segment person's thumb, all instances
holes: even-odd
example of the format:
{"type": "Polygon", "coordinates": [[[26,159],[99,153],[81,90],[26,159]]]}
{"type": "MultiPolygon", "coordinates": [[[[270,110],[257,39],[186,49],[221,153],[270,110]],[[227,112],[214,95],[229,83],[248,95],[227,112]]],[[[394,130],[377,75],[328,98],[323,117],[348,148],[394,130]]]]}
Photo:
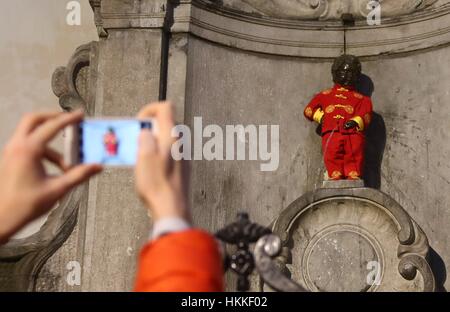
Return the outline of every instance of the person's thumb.
{"type": "Polygon", "coordinates": [[[139,137],[139,150],[138,152],[139,158],[143,157],[154,156],[157,152],[157,145],[156,140],[154,136],[149,129],[143,129],[139,137]]]}

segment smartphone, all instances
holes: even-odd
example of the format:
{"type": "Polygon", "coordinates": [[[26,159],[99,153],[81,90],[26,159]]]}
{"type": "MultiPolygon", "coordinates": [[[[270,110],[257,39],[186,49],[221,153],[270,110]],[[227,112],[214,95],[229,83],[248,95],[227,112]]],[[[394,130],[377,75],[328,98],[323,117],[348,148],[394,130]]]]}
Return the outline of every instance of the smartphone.
{"type": "Polygon", "coordinates": [[[81,164],[101,164],[107,166],[134,166],[137,158],[138,144],[138,138],[142,129],[149,129],[155,132],[155,123],[152,119],[145,120],[105,118],[99,119],[86,119],[77,125],[73,125],[65,129],[65,162],[70,165],[81,164]]]}

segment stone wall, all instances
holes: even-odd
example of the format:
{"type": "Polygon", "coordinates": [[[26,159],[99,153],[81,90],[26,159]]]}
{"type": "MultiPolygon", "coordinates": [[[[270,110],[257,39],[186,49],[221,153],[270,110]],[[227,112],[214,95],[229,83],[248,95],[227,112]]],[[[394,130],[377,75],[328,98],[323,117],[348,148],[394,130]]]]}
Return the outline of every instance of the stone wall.
{"type": "MultiPolygon", "coordinates": [[[[200,225],[214,230],[231,221],[239,210],[247,210],[256,222],[266,225],[273,221],[281,210],[304,193],[321,187],[323,169],[320,148],[321,141],[313,125],[303,118],[303,109],[315,92],[331,87],[330,62],[326,60],[301,59],[245,52],[225,47],[195,38],[189,40],[188,93],[186,108],[186,120],[188,124],[193,124],[193,116],[202,116],[205,124],[216,123],[222,126],[229,124],[280,124],[280,166],[276,172],[260,172],[258,163],[246,161],[193,161],[193,188],[192,192],[195,221],[200,225]]],[[[376,114],[373,125],[368,131],[368,157],[366,185],[380,189],[396,199],[420,225],[428,236],[431,246],[438,253],[433,256],[438,271],[445,269],[440,261],[449,262],[450,254],[446,242],[449,236],[446,226],[450,222],[449,195],[450,167],[444,163],[449,150],[448,123],[450,112],[445,103],[449,93],[447,85],[450,78],[448,67],[442,65],[450,63],[449,48],[444,47],[412,54],[370,58],[363,60],[364,83],[361,88],[366,92],[371,92],[376,114]]]]}

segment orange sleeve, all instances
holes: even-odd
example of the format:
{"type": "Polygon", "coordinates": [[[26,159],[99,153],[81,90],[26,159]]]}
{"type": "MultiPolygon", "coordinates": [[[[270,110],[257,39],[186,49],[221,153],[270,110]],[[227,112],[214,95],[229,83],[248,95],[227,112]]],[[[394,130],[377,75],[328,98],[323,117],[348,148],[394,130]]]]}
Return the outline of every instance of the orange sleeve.
{"type": "Polygon", "coordinates": [[[135,291],[140,292],[212,292],[223,291],[223,265],[221,255],[216,240],[209,234],[200,230],[193,229],[181,232],[169,234],[158,239],[146,245],[141,252],[139,262],[136,282],[135,291]]]}

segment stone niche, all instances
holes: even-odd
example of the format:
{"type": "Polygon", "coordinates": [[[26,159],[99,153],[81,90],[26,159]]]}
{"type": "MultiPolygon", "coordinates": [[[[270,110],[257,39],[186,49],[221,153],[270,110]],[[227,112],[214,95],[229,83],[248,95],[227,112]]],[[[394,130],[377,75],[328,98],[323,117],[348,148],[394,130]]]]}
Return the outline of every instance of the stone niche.
{"type": "MultiPolygon", "coordinates": [[[[246,211],[254,222],[271,227],[282,240],[282,253],[275,261],[298,284],[311,291],[382,291],[386,290],[415,291],[445,290],[450,284],[446,278],[450,256],[449,238],[450,210],[450,168],[445,160],[450,153],[448,90],[450,79],[450,1],[383,1],[384,11],[381,25],[369,26],[364,19],[366,1],[324,1],[182,0],[178,1],[150,0],[91,0],[100,41],[80,47],[65,67],[55,70],[53,89],[65,110],[83,105],[91,116],[131,116],[145,103],[166,98],[175,102],[177,121],[193,126],[194,117],[201,116],[204,124],[280,125],[279,168],[272,172],[261,172],[258,161],[193,161],[191,170],[190,201],[196,224],[213,232],[232,222],[238,211],[246,211]],[[372,97],[375,113],[372,125],[367,131],[367,154],[365,186],[322,187],[323,170],[319,137],[312,125],[304,120],[302,110],[315,93],[330,87],[332,59],[345,52],[361,57],[364,75],[358,91],[372,97]],[[343,26],[338,16],[344,12],[353,14],[356,20],[353,26],[343,26]],[[368,273],[373,272],[381,283],[367,284],[368,273]]],[[[133,171],[110,169],[66,198],[33,239],[13,241],[0,249],[0,287],[7,290],[124,291],[132,290],[138,252],[148,238],[149,219],[133,192],[133,171]],[[82,275],[80,285],[67,284],[68,264],[79,262],[82,275]]],[[[256,278],[252,290],[269,289],[256,278]]],[[[230,289],[236,284],[233,276],[226,276],[230,289]]]]}

